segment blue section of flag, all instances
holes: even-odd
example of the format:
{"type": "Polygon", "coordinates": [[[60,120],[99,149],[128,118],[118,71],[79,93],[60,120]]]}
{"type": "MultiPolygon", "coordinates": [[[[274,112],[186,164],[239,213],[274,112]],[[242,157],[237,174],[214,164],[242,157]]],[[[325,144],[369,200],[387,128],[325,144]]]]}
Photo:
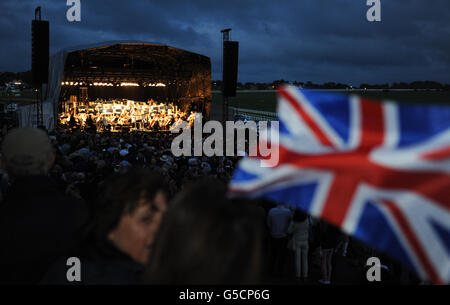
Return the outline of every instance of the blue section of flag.
{"type": "Polygon", "coordinates": [[[430,223],[431,223],[432,227],[436,232],[439,237],[442,241],[444,245],[448,255],[450,256],[450,231],[447,230],[442,226],[436,222],[431,219],[429,219],[430,223]]]}
{"type": "Polygon", "coordinates": [[[403,147],[423,141],[449,128],[450,124],[450,107],[442,105],[429,105],[403,104],[397,103],[398,107],[400,132],[399,147],[403,147]]]}
{"type": "Polygon", "coordinates": [[[308,100],[323,116],[328,118],[327,122],[331,125],[331,126],[343,140],[344,143],[348,143],[349,139],[350,113],[350,106],[349,97],[343,94],[333,94],[304,90],[300,92],[308,99],[308,100]]]}
{"type": "Polygon", "coordinates": [[[292,135],[290,131],[288,129],[286,125],[283,121],[280,120],[279,123],[279,130],[280,134],[289,135],[289,136],[292,135]]]}
{"type": "Polygon", "coordinates": [[[259,179],[259,176],[245,171],[238,167],[234,172],[233,175],[232,180],[237,181],[251,181],[257,179],[259,179]]]}
{"type": "Polygon", "coordinates": [[[317,183],[308,183],[306,184],[298,185],[298,184],[286,187],[279,189],[272,190],[265,192],[263,192],[260,196],[271,200],[278,203],[283,203],[303,210],[307,212],[309,211],[317,186],[317,183]]]}
{"type": "Polygon", "coordinates": [[[412,270],[414,270],[413,265],[407,253],[401,244],[391,226],[374,202],[370,201],[367,201],[363,210],[355,232],[354,236],[362,240],[371,244],[375,248],[389,254],[403,263],[412,270]]]}

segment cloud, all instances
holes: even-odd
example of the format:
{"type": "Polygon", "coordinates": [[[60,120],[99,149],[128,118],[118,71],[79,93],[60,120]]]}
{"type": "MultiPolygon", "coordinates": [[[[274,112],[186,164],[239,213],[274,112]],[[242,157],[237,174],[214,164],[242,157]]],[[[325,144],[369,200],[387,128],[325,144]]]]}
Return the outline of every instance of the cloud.
{"type": "MultiPolygon", "coordinates": [[[[239,82],[257,82],[284,78],[290,80],[322,82],[379,83],[430,79],[443,82],[450,82],[450,23],[448,19],[450,4],[447,0],[400,0],[392,1],[382,0],[382,22],[370,23],[365,19],[367,8],[365,0],[285,0],[275,1],[253,0],[240,1],[180,0],[90,1],[82,0],[81,23],[71,23],[66,20],[66,0],[51,0],[42,5],[43,18],[50,21],[51,36],[50,40],[52,53],[69,46],[118,39],[132,39],[159,42],[205,55],[211,58],[213,79],[221,79],[222,40],[220,29],[232,27],[231,38],[240,42],[239,59],[239,82]]],[[[27,0],[21,1],[3,0],[0,4],[0,44],[7,47],[0,48],[0,71],[23,71],[29,69],[31,64],[31,20],[34,15],[34,9],[41,1],[27,0]]]]}

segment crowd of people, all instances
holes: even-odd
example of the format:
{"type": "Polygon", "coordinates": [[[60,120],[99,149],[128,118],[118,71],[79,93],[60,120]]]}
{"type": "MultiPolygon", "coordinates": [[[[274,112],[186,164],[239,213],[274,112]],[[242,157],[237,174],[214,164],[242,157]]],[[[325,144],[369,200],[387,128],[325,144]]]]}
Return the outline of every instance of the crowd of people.
{"type": "Polygon", "coordinates": [[[312,217],[301,211],[281,204],[270,208],[270,202],[267,210],[267,226],[269,230],[269,273],[276,279],[284,281],[294,278],[296,282],[310,284],[315,283],[326,284],[369,284],[367,277],[368,268],[367,260],[372,257],[380,258],[380,266],[382,284],[419,284],[420,282],[412,272],[401,264],[382,253],[347,235],[336,227],[326,222],[312,217]]]}
{"type": "Polygon", "coordinates": [[[2,131],[2,155],[0,221],[0,279],[1,283],[62,284],[268,284],[272,283],[339,284],[366,284],[367,257],[376,256],[381,258],[383,283],[418,283],[417,279],[399,264],[341,232],[336,228],[294,209],[265,200],[231,199],[227,197],[226,188],[240,157],[173,157],[170,147],[174,134],[163,132],[100,133],[62,130],[46,131],[39,129],[20,128],[9,130],[2,131]],[[81,261],[81,280],[69,282],[67,259],[76,257],[81,261]]]}

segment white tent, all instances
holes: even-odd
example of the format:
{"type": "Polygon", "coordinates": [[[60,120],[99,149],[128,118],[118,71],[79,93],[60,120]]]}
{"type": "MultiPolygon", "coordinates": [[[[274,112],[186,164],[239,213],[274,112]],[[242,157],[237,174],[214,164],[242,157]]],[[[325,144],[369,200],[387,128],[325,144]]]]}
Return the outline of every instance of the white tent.
{"type": "MultiPolygon", "coordinates": [[[[37,117],[37,105],[33,104],[29,105],[23,105],[19,106],[18,110],[17,110],[19,122],[19,127],[37,127],[36,121],[37,117]]],[[[43,103],[43,124],[48,130],[52,130],[55,126],[54,121],[55,118],[54,113],[54,105],[51,103],[43,103]]]]}

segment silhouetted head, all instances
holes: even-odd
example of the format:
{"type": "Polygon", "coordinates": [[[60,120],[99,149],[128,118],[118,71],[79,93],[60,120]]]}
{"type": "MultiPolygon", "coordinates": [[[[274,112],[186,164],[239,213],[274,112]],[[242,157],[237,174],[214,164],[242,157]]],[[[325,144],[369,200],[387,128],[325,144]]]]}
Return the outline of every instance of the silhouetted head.
{"type": "Polygon", "coordinates": [[[46,132],[37,128],[17,128],[10,131],[6,136],[2,144],[2,166],[11,177],[35,176],[40,175],[47,175],[54,161],[55,154],[50,140],[46,132]]]}
{"type": "Polygon", "coordinates": [[[187,188],[174,199],[165,215],[146,271],[145,282],[153,284],[232,284],[259,283],[263,261],[263,243],[264,217],[263,212],[253,204],[247,201],[226,200],[225,187],[217,181],[199,182],[187,188]]]}

